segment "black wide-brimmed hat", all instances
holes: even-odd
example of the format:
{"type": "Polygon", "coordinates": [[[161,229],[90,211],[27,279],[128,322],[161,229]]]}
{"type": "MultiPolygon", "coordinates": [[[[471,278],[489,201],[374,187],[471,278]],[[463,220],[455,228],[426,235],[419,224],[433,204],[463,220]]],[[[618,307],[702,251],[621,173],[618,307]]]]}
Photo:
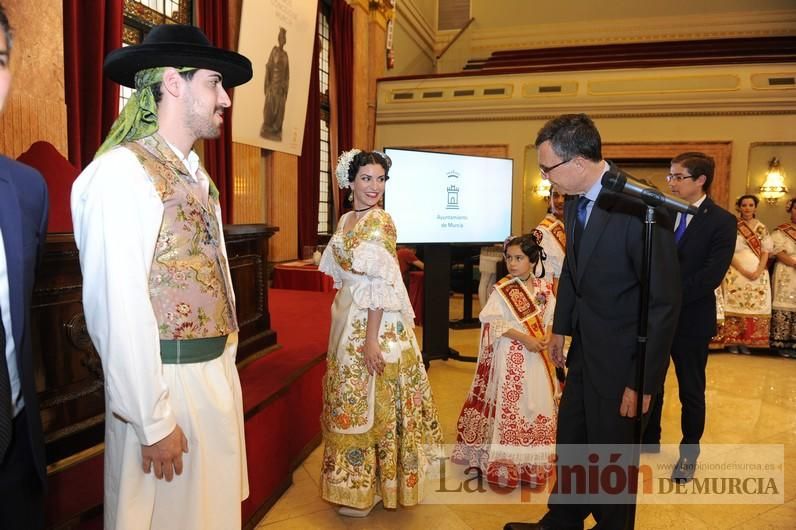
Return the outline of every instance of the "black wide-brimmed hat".
{"type": "Polygon", "coordinates": [[[252,76],[252,66],[249,59],[238,53],[212,46],[205,34],[194,25],[157,25],[147,34],[141,44],[120,48],[109,53],[104,62],[104,72],[112,80],[124,86],[135,88],[135,74],[144,69],[169,66],[174,67],[195,67],[219,72],[223,77],[223,86],[228,87],[238,86],[250,80],[252,76]]]}

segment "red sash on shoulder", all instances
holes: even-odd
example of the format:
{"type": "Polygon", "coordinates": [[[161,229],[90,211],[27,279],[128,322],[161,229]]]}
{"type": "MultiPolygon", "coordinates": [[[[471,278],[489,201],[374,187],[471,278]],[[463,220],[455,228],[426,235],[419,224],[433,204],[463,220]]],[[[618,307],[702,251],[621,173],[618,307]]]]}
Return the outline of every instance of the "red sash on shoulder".
{"type": "Polygon", "coordinates": [[[549,215],[544,217],[539,225],[549,230],[561,247],[561,250],[565,252],[566,246],[566,234],[563,223],[557,219],[549,215]]]}
{"type": "Polygon", "coordinates": [[[796,242],[796,227],[789,223],[785,223],[777,227],[777,229],[784,233],[794,241],[796,242]]]}
{"type": "MultiPolygon", "coordinates": [[[[522,324],[529,335],[535,338],[543,338],[546,333],[541,316],[541,310],[535,303],[531,294],[523,282],[518,278],[507,276],[496,283],[495,287],[496,291],[509,308],[516,320],[522,324]]],[[[555,397],[555,367],[550,359],[548,351],[540,351],[539,354],[544,362],[548,376],[551,392],[555,397]]]]}
{"type": "Polygon", "coordinates": [[[747,242],[751,249],[758,258],[761,256],[762,250],[762,246],[760,240],[746,223],[742,219],[738,221],[737,226],[738,231],[747,242]]]}

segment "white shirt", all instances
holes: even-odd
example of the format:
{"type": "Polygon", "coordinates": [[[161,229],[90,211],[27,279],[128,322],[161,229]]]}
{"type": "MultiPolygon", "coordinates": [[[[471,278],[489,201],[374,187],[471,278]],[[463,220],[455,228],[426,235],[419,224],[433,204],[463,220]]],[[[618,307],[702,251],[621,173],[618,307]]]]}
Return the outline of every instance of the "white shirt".
{"type": "MultiPolygon", "coordinates": [[[[698,209],[704,201],[706,197],[706,194],[703,194],[700,199],[691,204],[698,209]]],[[[678,211],[675,224],[675,231],[677,226],[679,226],[680,221],[682,214],[678,211]]],[[[694,216],[689,214],[684,214],[687,215],[686,220],[686,228],[693,219],[694,216]]]]}
{"type": "Polygon", "coordinates": [[[12,328],[7,265],[2,231],[0,228],[0,310],[2,313],[2,319],[5,332],[5,354],[8,367],[12,401],[12,412],[15,417],[24,407],[24,399],[21,392],[21,386],[16,356],[15,345],[12,328]]]}
{"type": "MultiPolygon", "coordinates": [[[[594,183],[592,187],[583,194],[589,201],[586,207],[586,216],[584,224],[584,230],[587,225],[594,205],[603,187],[600,178],[594,183]]],[[[603,169],[602,176],[611,168],[607,161],[603,161],[603,169]]]]}

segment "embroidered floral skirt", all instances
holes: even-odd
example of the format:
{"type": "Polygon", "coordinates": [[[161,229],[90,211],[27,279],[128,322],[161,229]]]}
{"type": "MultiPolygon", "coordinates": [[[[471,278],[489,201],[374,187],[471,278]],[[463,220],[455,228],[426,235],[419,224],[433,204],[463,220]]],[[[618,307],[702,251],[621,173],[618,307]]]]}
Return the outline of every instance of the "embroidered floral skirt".
{"type": "Polygon", "coordinates": [[[558,404],[551,389],[548,375],[543,361],[538,353],[528,351],[517,341],[502,338],[493,347],[482,344],[474,380],[457,422],[457,441],[451,456],[452,462],[478,469],[488,482],[505,487],[515,487],[522,483],[534,486],[542,485],[547,481],[553,469],[552,457],[554,453],[558,404]]]}
{"type": "Polygon", "coordinates": [[[766,315],[752,316],[725,315],[725,320],[720,329],[720,335],[719,340],[725,345],[729,346],[736,345],[740,345],[752,348],[769,348],[769,340],[770,317],[766,315]]]}
{"type": "Polygon", "coordinates": [[[383,373],[372,379],[365,371],[362,350],[367,322],[367,311],[351,311],[344,288],[333,307],[333,321],[340,317],[346,324],[338,327],[333,324],[324,387],[324,409],[322,419],[324,450],[320,484],[321,496],[327,501],[356,508],[369,508],[373,503],[375,495],[380,495],[386,508],[415,505],[422,500],[425,475],[430,461],[441,454],[442,434],[429,383],[413,333],[395,313],[384,311],[380,339],[386,363],[383,373]]]}
{"type": "Polygon", "coordinates": [[[785,349],[796,349],[796,312],[790,311],[773,309],[771,323],[770,344],[772,348],[785,349]]]}

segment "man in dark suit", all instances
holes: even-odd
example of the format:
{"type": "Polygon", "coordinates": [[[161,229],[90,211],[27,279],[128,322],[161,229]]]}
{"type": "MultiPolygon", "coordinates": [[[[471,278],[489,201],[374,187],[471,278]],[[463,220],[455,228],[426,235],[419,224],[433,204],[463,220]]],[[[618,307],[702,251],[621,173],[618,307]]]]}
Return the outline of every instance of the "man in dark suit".
{"type": "MultiPolygon", "coordinates": [[[[0,156],[0,352],[4,353],[0,361],[0,529],[43,529],[45,469],[43,436],[34,380],[30,325],[30,307],[37,262],[46,237],[48,203],[46,186],[41,175],[30,167],[0,156]]],[[[5,9],[0,4],[0,112],[10,87],[9,57],[11,46],[11,35],[5,9]]]]}
{"type": "MultiPolygon", "coordinates": [[[[715,290],[720,284],[732,260],[736,237],[736,218],[717,205],[706,195],[713,179],[715,163],[711,157],[699,152],[689,152],[678,155],[671,162],[670,173],[667,177],[672,194],[698,207],[699,211],[695,216],[678,214],[674,229],[681,271],[683,300],[678,324],[671,351],[677,377],[682,408],[681,422],[682,436],[679,459],[672,473],[672,481],[687,482],[693,478],[696,460],[699,454],[699,443],[705,427],[705,406],[706,368],[709,341],[716,333],[716,307],[715,290]]],[[[663,390],[652,409],[644,438],[644,449],[647,453],[660,451],[661,421],[663,390]]]]}
{"type": "Polygon", "coordinates": [[[561,116],[550,121],[540,130],[536,140],[540,170],[561,192],[581,196],[568,202],[565,208],[567,250],[558,291],[550,350],[555,363],[562,366],[564,334],[572,337],[567,363],[567,381],[560,404],[557,428],[557,480],[550,497],[547,513],[539,523],[508,523],[505,529],[548,528],[558,529],[583,528],[584,519],[591,513],[597,522],[596,528],[615,529],[625,525],[634,496],[601,498],[602,504],[595,503],[594,490],[577,498],[562,485],[562,451],[574,452],[585,462],[587,445],[609,444],[621,450],[620,444],[632,444],[637,400],[643,399],[643,413],[648,411],[650,400],[661,388],[680,303],[678,264],[672,230],[654,228],[652,242],[653,260],[651,272],[645,376],[643,397],[639,396],[635,378],[642,267],[644,205],[635,199],[603,188],[600,179],[611,167],[602,157],[600,136],[593,122],[585,114],[561,116]]]}

